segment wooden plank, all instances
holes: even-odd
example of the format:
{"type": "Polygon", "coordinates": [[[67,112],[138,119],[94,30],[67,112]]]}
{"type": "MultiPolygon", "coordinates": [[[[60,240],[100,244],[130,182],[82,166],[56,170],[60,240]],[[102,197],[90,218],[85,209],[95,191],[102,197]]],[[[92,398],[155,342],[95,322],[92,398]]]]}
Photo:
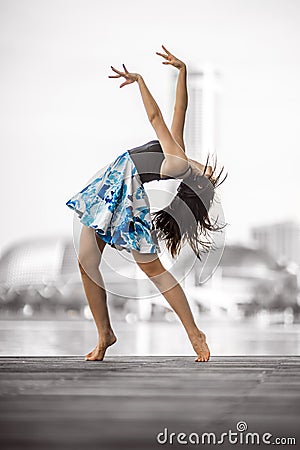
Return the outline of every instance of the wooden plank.
{"type": "MultiPolygon", "coordinates": [[[[299,440],[298,431],[300,395],[299,385],[300,357],[295,356],[253,357],[212,357],[208,363],[194,363],[194,356],[147,356],[143,357],[125,356],[106,356],[105,361],[86,361],[81,357],[74,356],[60,357],[0,357],[0,391],[1,399],[0,422],[0,444],[3,449],[84,449],[150,449],[162,447],[156,440],[157,434],[167,428],[169,433],[213,432],[217,435],[230,429],[236,432],[236,423],[242,420],[247,423],[249,432],[271,433],[276,436],[295,437],[299,440]]],[[[171,448],[182,448],[182,444],[173,444],[171,448]]],[[[221,448],[228,448],[224,443],[221,448]]]]}

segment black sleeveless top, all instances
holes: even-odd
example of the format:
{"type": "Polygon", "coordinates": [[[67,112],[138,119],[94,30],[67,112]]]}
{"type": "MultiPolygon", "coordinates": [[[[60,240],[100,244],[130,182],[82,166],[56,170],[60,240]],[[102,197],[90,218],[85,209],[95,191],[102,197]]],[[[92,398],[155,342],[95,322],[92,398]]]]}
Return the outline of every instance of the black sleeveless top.
{"type": "MultiPolygon", "coordinates": [[[[160,144],[159,140],[153,140],[142,145],[128,150],[128,152],[136,167],[138,173],[140,177],[142,183],[150,182],[150,181],[162,179],[160,176],[160,170],[162,162],[165,158],[164,153],[160,144]]],[[[165,176],[163,179],[173,179],[176,177],[165,176]]],[[[180,175],[184,175],[188,170],[189,168],[181,174],[176,176],[177,179],[180,175]]]]}

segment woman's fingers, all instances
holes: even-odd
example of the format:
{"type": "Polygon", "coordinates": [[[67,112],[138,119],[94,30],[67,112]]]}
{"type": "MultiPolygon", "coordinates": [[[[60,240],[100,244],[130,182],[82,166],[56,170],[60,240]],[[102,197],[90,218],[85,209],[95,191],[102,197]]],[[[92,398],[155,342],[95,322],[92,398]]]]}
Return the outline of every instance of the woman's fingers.
{"type": "Polygon", "coordinates": [[[120,72],[122,71],[119,71],[112,66],[111,67],[112,70],[118,74],[119,75],[111,75],[107,77],[111,78],[119,78],[123,76],[124,78],[126,75],[127,72],[128,73],[127,69],[126,69],[124,64],[123,63],[124,70],[125,68],[126,73],[120,72]]]}
{"type": "Polygon", "coordinates": [[[120,89],[121,88],[126,85],[131,83],[127,81],[126,81],[120,85],[120,89]]]}
{"type": "Polygon", "coordinates": [[[168,54],[171,54],[166,48],[162,45],[163,50],[168,54]]]}
{"type": "Polygon", "coordinates": [[[161,53],[157,52],[156,53],[156,54],[161,56],[165,58],[166,60],[168,57],[168,55],[165,55],[161,53]]]}
{"type": "Polygon", "coordinates": [[[125,71],[125,73],[129,73],[124,64],[122,64],[125,71]]]}
{"type": "Polygon", "coordinates": [[[167,53],[165,54],[158,52],[155,53],[161,56],[168,61],[164,62],[161,63],[165,64],[170,64],[175,66],[176,58],[176,57],[169,52],[163,44],[162,46],[163,50],[167,53]]]}
{"type": "Polygon", "coordinates": [[[107,77],[112,78],[117,78],[124,77],[125,79],[125,80],[120,86],[120,88],[126,85],[138,80],[138,74],[134,73],[130,73],[127,69],[125,65],[126,64],[122,64],[125,72],[122,72],[116,69],[112,66],[111,67],[112,70],[118,74],[116,75],[110,75],[107,77]]]}
{"type": "Polygon", "coordinates": [[[111,69],[115,72],[121,75],[123,74],[121,73],[123,72],[119,71],[112,66],[111,65],[111,69]]]}

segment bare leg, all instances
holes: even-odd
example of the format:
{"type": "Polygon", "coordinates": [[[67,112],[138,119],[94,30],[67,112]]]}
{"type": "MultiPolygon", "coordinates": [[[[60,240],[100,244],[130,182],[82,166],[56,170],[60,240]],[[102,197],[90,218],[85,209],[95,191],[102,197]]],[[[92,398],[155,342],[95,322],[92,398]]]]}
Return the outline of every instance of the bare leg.
{"type": "Polygon", "coordinates": [[[95,348],[85,356],[85,360],[103,360],[107,348],[111,345],[115,343],[117,339],[112,329],[107,306],[107,296],[102,276],[99,270],[99,266],[101,261],[101,257],[106,243],[97,236],[94,229],[84,226],[81,232],[80,241],[78,262],[85,293],[93,316],[95,321],[98,333],[98,342],[95,348]]]}
{"type": "Polygon", "coordinates": [[[210,356],[210,352],[206,342],[206,337],[204,333],[198,329],[186,297],[183,290],[180,285],[170,272],[166,270],[156,255],[146,254],[142,254],[132,249],[132,254],[140,268],[146,273],[149,278],[155,285],[166,299],[181,321],[187,333],[193,347],[198,356],[194,361],[208,361],[210,356]]]}

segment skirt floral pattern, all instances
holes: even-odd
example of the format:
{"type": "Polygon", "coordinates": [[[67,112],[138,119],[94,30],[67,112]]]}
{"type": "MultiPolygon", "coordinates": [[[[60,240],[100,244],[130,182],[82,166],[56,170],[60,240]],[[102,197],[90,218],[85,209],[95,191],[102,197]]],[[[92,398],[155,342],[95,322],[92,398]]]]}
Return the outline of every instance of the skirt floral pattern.
{"type": "Polygon", "coordinates": [[[82,190],[67,201],[66,205],[76,213],[83,225],[94,228],[97,235],[107,243],[118,250],[125,250],[129,253],[133,248],[141,253],[152,253],[161,252],[150,213],[150,202],[146,191],[128,151],[125,151],[107,166],[102,174],[86,185],[82,190]]]}

